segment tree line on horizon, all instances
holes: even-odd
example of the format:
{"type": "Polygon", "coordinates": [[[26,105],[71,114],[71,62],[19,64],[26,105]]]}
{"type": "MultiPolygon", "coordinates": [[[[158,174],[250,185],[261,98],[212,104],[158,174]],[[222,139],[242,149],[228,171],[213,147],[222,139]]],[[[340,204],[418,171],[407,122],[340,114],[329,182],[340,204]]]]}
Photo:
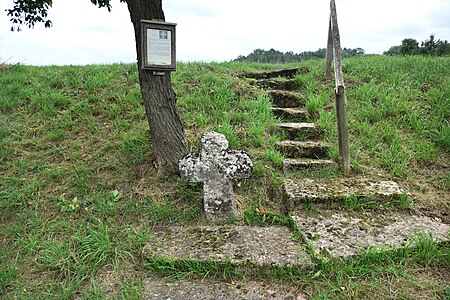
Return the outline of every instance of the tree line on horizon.
{"type": "Polygon", "coordinates": [[[393,46],[382,54],[386,55],[418,55],[441,56],[446,56],[450,55],[450,43],[446,40],[436,40],[435,35],[431,34],[429,38],[421,42],[420,47],[418,40],[411,38],[407,38],[403,39],[401,45],[393,46]]]}
{"type": "MultiPolygon", "coordinates": [[[[297,62],[314,59],[324,59],[326,56],[326,48],[321,48],[315,51],[306,51],[299,53],[293,53],[292,51],[284,52],[279,51],[272,48],[271,50],[255,49],[253,52],[246,56],[241,55],[232,61],[239,62],[247,62],[270,63],[290,63],[297,62]]],[[[363,56],[365,53],[364,49],[360,48],[351,49],[349,48],[344,48],[342,52],[343,57],[363,56]]]]}
{"type": "MultiPolygon", "coordinates": [[[[315,51],[306,51],[299,53],[293,53],[292,51],[284,52],[279,51],[272,48],[271,50],[255,49],[253,52],[246,56],[241,55],[234,59],[235,62],[247,62],[270,63],[291,63],[314,59],[324,59],[326,56],[326,48],[321,48],[315,51]]],[[[403,40],[401,45],[390,47],[388,51],[383,52],[383,55],[419,55],[442,56],[446,56],[450,55],[450,43],[446,40],[436,40],[435,35],[431,34],[429,38],[424,41],[422,41],[420,47],[418,41],[411,38],[407,38],[403,40]]],[[[365,50],[361,48],[357,48],[353,49],[349,48],[342,48],[342,57],[356,57],[365,55],[365,50]]]]}

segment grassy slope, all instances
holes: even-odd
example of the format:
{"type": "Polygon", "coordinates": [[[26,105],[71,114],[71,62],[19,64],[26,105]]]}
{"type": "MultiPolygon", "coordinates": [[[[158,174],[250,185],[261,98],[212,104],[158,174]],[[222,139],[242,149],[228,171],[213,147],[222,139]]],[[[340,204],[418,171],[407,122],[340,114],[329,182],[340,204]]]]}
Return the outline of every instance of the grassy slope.
{"type": "MultiPolygon", "coordinates": [[[[141,276],[146,275],[138,256],[141,246],[151,239],[152,225],[201,222],[201,187],[189,188],[178,178],[156,179],[144,110],[141,103],[136,66],[119,64],[104,66],[31,67],[19,66],[0,73],[0,250],[0,297],[25,299],[102,298],[108,295],[128,299],[139,298],[141,276]],[[105,287],[110,285],[111,292],[105,295],[105,287]]],[[[416,206],[439,216],[448,211],[450,130],[450,93],[450,58],[426,58],[366,57],[343,61],[347,85],[349,118],[352,142],[351,151],[355,173],[395,178],[411,190],[416,206]]],[[[173,79],[188,137],[194,151],[200,134],[210,129],[226,134],[232,147],[249,151],[255,163],[254,176],[235,190],[248,224],[274,222],[283,223],[278,187],[283,180],[279,168],[282,157],[272,146],[280,137],[270,133],[275,123],[266,94],[235,77],[242,71],[282,68],[274,65],[225,63],[219,64],[190,63],[179,65],[173,79]]],[[[332,263],[317,266],[316,272],[302,278],[285,275],[318,299],[333,298],[369,298],[390,299],[444,297],[448,275],[448,247],[424,243],[423,250],[413,252],[373,255],[350,264],[332,263]]],[[[325,130],[325,139],[336,144],[336,134],[332,91],[322,74],[323,62],[311,61],[300,64],[311,68],[311,72],[296,78],[297,86],[309,99],[307,108],[325,130]]],[[[330,154],[337,156],[335,147],[330,154]]]]}

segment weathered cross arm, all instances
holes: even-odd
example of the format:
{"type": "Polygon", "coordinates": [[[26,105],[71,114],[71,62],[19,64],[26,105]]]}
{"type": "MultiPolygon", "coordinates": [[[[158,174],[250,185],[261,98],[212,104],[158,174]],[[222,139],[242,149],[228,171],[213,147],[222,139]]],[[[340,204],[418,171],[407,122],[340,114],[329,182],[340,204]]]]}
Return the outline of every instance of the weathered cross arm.
{"type": "Polygon", "coordinates": [[[200,142],[200,152],[187,155],[180,160],[179,167],[181,177],[190,183],[199,182],[203,183],[203,204],[207,220],[214,222],[225,222],[238,216],[238,210],[233,195],[233,189],[232,180],[237,179],[243,179],[251,176],[253,164],[248,155],[244,151],[228,150],[228,142],[223,134],[212,132],[208,132],[203,135],[200,142]]]}

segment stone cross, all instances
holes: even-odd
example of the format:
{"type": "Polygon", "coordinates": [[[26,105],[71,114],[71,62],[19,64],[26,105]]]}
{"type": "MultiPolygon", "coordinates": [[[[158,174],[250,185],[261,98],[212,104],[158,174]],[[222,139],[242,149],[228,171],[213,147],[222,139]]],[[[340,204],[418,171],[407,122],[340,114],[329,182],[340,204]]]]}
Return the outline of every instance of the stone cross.
{"type": "Polygon", "coordinates": [[[202,182],[204,190],[203,193],[203,202],[205,214],[207,219],[213,222],[224,222],[238,216],[236,203],[233,197],[233,190],[232,179],[241,179],[250,177],[252,170],[252,161],[244,151],[228,150],[228,142],[224,135],[214,132],[207,132],[201,138],[198,153],[190,154],[182,158],[179,163],[180,175],[187,181],[191,183],[196,182],[202,182]]]}

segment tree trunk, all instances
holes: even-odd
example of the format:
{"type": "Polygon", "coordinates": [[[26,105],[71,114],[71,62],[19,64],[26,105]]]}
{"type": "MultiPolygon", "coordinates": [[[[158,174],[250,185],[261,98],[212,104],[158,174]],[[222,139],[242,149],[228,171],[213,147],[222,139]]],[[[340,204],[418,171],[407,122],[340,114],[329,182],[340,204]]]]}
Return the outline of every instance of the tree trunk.
{"type": "Polygon", "coordinates": [[[178,174],[178,160],[187,153],[187,144],[182,123],[176,105],[176,96],[172,88],[170,76],[170,72],[166,71],[164,75],[154,75],[153,71],[141,69],[142,52],[141,41],[141,27],[140,20],[165,20],[162,8],[162,0],[127,0],[128,8],[135,32],[136,47],[140,85],[147,117],[149,123],[152,148],[156,156],[157,164],[157,172],[158,176],[164,176],[172,174],[178,174]]]}

